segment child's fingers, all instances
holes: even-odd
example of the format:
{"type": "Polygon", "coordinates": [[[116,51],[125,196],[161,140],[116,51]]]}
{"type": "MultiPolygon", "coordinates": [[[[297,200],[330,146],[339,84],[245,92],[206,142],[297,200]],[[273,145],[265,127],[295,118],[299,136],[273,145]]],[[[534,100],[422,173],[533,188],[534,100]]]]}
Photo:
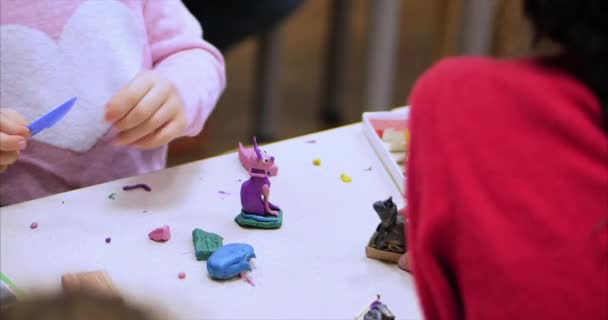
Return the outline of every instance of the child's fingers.
{"type": "Polygon", "coordinates": [[[135,78],[118,92],[109,102],[106,110],[105,119],[110,122],[115,122],[123,118],[130,110],[136,106],[141,99],[153,87],[153,79],[146,74],[148,73],[142,73],[135,78]]]}
{"type": "Polygon", "coordinates": [[[26,120],[16,111],[12,109],[4,108],[0,108],[0,117],[6,117],[19,125],[23,126],[27,126],[28,124],[26,120]]]}
{"type": "MultiPolygon", "coordinates": [[[[134,108],[129,111],[126,116],[125,116],[114,124],[115,127],[121,131],[125,131],[137,127],[152,116],[167,100],[171,95],[171,86],[167,83],[162,82],[154,85],[137,104],[134,108]]],[[[157,127],[152,129],[159,128],[157,127]]]]}
{"type": "Polygon", "coordinates": [[[14,121],[11,116],[5,116],[4,111],[0,116],[0,132],[2,132],[11,135],[19,135],[25,137],[29,137],[30,132],[26,125],[19,124],[18,122],[14,121]]]}
{"type": "Polygon", "coordinates": [[[19,153],[18,151],[14,151],[6,152],[2,151],[4,152],[0,152],[0,165],[9,165],[13,163],[18,159],[19,153]]]}
{"type": "Polygon", "coordinates": [[[156,148],[169,143],[174,139],[181,136],[185,129],[185,125],[183,125],[181,121],[170,121],[167,125],[161,128],[152,134],[151,134],[136,142],[134,145],[135,146],[141,149],[151,149],[156,148]]]}
{"type": "Polygon", "coordinates": [[[150,117],[137,127],[128,130],[123,132],[118,136],[117,143],[122,144],[131,144],[154,132],[158,129],[162,127],[170,121],[175,115],[175,109],[171,107],[166,103],[164,106],[160,108],[150,117]]]}
{"type": "Polygon", "coordinates": [[[9,135],[0,131],[0,151],[16,151],[25,149],[27,143],[25,138],[21,136],[15,135],[9,135]]]}
{"type": "Polygon", "coordinates": [[[1,165],[0,166],[0,173],[2,173],[6,171],[8,167],[9,166],[1,165]]]}

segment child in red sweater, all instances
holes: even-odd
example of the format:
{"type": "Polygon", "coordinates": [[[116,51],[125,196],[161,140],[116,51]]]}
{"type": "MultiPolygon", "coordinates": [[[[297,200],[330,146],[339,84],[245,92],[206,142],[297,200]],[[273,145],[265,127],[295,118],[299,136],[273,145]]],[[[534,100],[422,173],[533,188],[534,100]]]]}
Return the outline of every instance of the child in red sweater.
{"type": "Polygon", "coordinates": [[[539,38],[548,38],[561,45],[563,53],[557,57],[508,60],[477,58],[448,59],[436,65],[420,79],[412,93],[411,153],[408,171],[408,241],[414,277],[426,319],[469,320],[531,319],[536,320],[608,319],[608,0],[523,0],[526,13],[531,20],[539,38]]]}

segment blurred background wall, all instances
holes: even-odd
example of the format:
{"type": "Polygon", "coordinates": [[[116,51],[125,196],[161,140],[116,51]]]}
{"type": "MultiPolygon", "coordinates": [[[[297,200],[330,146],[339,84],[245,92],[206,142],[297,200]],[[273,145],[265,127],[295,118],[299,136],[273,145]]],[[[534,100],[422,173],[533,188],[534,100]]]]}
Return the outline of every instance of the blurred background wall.
{"type": "MultiPolygon", "coordinates": [[[[331,19],[335,19],[332,10],[333,0],[304,0],[301,6],[275,29],[278,33],[279,59],[276,59],[280,79],[277,92],[278,108],[276,115],[276,133],[272,140],[285,139],[335,126],[359,121],[363,112],[364,86],[371,4],[374,0],[349,0],[348,49],[344,57],[346,66],[342,105],[343,114],[337,123],[328,124],[321,116],[328,46],[331,19]]],[[[408,94],[417,77],[441,57],[460,54],[460,37],[467,18],[466,5],[462,0],[382,0],[399,2],[400,18],[398,33],[398,48],[395,61],[393,88],[390,101],[386,109],[406,104],[408,94]]],[[[256,67],[258,63],[258,37],[253,36],[241,42],[227,52],[226,57],[228,86],[215,111],[208,121],[203,133],[197,137],[178,140],[171,145],[169,165],[175,165],[220,154],[234,149],[239,141],[250,142],[253,132],[255,85],[257,80],[256,67]]],[[[517,57],[531,52],[531,37],[527,24],[521,15],[521,0],[478,0],[483,1],[495,1],[489,25],[490,41],[487,54],[504,57],[517,57]]]]}

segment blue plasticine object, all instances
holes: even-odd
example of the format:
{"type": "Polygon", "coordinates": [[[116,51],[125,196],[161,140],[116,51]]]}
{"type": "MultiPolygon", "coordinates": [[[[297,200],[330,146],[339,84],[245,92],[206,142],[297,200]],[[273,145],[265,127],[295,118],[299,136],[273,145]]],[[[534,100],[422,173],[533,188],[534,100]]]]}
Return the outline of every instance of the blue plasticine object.
{"type": "Polygon", "coordinates": [[[244,271],[252,271],[249,260],[256,257],[253,247],[247,244],[239,243],[231,243],[233,244],[228,244],[216,250],[207,260],[207,270],[211,278],[221,280],[226,280],[237,276],[244,271]]]}
{"type": "Polygon", "coordinates": [[[268,216],[270,215],[264,216],[253,214],[249,214],[242,211],[241,214],[244,218],[250,219],[262,222],[277,222],[279,221],[279,217],[277,216],[268,216]]]}

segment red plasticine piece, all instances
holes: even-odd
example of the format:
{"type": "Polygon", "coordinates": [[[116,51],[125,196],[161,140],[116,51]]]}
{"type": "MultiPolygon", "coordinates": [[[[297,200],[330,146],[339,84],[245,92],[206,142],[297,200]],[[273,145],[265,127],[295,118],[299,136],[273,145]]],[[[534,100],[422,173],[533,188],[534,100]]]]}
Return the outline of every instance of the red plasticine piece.
{"type": "Polygon", "coordinates": [[[184,272],[179,272],[178,274],[178,278],[181,279],[187,278],[186,277],[186,273],[184,272]]]}
{"type": "Polygon", "coordinates": [[[158,228],[155,229],[148,234],[149,238],[154,241],[159,242],[163,242],[168,241],[171,237],[170,228],[167,224],[165,226],[158,228]]]}

